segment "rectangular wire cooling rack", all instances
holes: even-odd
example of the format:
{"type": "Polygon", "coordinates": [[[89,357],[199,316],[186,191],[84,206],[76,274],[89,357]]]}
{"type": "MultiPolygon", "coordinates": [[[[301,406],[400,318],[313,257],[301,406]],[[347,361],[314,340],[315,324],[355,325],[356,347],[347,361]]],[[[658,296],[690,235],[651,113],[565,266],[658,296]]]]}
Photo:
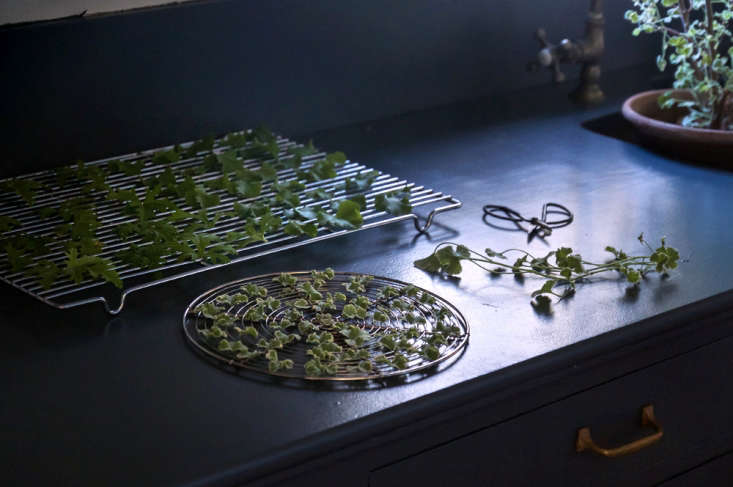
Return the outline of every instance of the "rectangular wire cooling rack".
{"type": "MultiPolygon", "coordinates": [[[[320,241],[405,220],[413,220],[416,230],[421,233],[427,231],[438,213],[458,208],[463,204],[453,197],[347,160],[337,168],[335,177],[306,183],[299,195],[301,208],[323,204],[307,195],[317,189],[333,193],[332,201],[339,201],[357,194],[364,194],[367,206],[362,209],[363,224],[356,229],[334,229],[320,224],[315,237],[288,235],[281,230],[265,235],[267,241],[240,245],[229,262],[221,264],[209,264],[199,261],[179,261],[174,254],[166,258],[163,263],[153,268],[135,267],[116,258],[117,253],[130,248],[131,243],[143,246],[145,242],[120,238],[116,231],[117,226],[136,220],[121,210],[125,207],[118,201],[108,201],[106,191],[84,192],[80,181],[59,186],[55,170],[41,171],[13,178],[15,182],[27,180],[41,183],[30,207],[18,194],[6,192],[0,193],[0,217],[12,218],[18,225],[0,234],[0,239],[22,235],[52,239],[56,228],[63,221],[59,218],[40,218],[37,208],[50,207],[86,194],[89,207],[94,207],[99,224],[95,235],[103,247],[98,255],[110,260],[123,283],[117,306],[111,303],[110,284],[101,279],[86,279],[76,283],[67,277],[56,280],[50,287],[44,288],[35,277],[12,268],[5,248],[0,249],[0,280],[55,308],[66,309],[100,301],[108,313],[117,314],[123,309],[127,296],[134,292],[193,275],[320,241]],[[413,209],[412,213],[396,216],[375,209],[375,196],[394,191],[409,191],[409,199],[413,209]],[[345,180],[372,170],[377,175],[366,192],[349,192],[344,187],[345,180]],[[413,210],[419,206],[431,209],[423,221],[413,210]]],[[[173,150],[173,145],[131,154],[89,162],[85,167],[107,168],[112,161],[142,164],[140,175],[127,176],[123,173],[112,174],[105,180],[110,190],[134,190],[138,196],[144,196],[147,188],[143,180],[161,174],[166,168],[151,161],[153,155],[161,151],[173,150]]],[[[275,194],[271,182],[263,184],[261,192],[255,199],[230,196],[226,191],[212,191],[220,196],[219,204],[206,209],[208,215],[232,211],[235,203],[246,204],[270,201],[275,194]]],[[[201,152],[192,157],[183,158],[167,166],[180,178],[185,170],[203,167],[205,154],[201,152]]],[[[33,256],[34,261],[49,261],[60,265],[65,257],[62,242],[48,244],[45,254],[33,256]]],[[[223,236],[244,224],[244,220],[228,217],[206,232],[223,236]]],[[[292,157],[291,149],[304,146],[277,135],[280,158],[292,157]]],[[[302,157],[301,169],[308,169],[327,155],[320,152],[302,157]]],[[[295,169],[278,170],[276,181],[285,182],[299,179],[295,169]]],[[[223,175],[219,170],[194,175],[196,184],[216,179],[223,175]]],[[[261,167],[266,158],[243,160],[244,167],[253,170],[261,167]]],[[[213,152],[220,153],[229,149],[224,138],[215,140],[213,152]]],[[[287,220],[284,205],[271,205],[272,214],[287,220]]],[[[182,198],[174,202],[183,210],[191,210],[182,198]]],[[[176,146],[180,149],[189,149],[194,141],[176,146]]],[[[0,184],[12,181],[4,178],[0,184]]]]}

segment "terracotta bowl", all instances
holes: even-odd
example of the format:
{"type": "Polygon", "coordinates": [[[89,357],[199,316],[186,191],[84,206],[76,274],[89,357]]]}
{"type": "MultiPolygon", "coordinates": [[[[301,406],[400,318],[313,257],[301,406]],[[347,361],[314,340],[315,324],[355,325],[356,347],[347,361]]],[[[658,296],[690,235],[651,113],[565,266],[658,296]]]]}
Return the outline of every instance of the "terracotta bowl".
{"type": "Polygon", "coordinates": [[[733,131],[725,131],[684,127],[676,123],[685,115],[685,109],[661,109],[657,101],[658,97],[667,90],[656,90],[639,93],[629,98],[623,103],[622,114],[635,128],[643,144],[676,159],[705,163],[728,168],[733,168],[733,131]]]}

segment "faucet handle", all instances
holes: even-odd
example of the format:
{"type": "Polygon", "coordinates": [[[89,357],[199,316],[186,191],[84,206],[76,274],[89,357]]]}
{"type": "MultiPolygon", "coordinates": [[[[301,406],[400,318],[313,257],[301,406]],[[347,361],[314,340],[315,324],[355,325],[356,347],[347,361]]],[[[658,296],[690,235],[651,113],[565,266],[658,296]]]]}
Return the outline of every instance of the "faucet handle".
{"type": "Polygon", "coordinates": [[[561,50],[567,50],[566,39],[558,46],[553,44],[548,41],[546,32],[544,28],[538,28],[535,35],[542,48],[538,53],[535,61],[529,63],[528,69],[533,71],[541,67],[547,67],[551,69],[553,73],[553,82],[558,83],[565,81],[566,77],[564,73],[560,70],[559,63],[561,55],[561,50]]]}

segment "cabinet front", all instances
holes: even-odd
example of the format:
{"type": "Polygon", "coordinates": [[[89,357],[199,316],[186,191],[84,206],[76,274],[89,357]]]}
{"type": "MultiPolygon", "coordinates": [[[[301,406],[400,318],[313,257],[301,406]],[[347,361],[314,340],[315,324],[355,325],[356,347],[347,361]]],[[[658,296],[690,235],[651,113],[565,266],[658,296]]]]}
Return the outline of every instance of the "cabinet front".
{"type": "Polygon", "coordinates": [[[484,429],[372,472],[369,486],[380,487],[411,485],[431,486],[514,485],[651,485],[672,477],[730,449],[733,444],[733,386],[727,376],[733,365],[733,338],[728,338],[636,372],[492,427],[484,429]]]}

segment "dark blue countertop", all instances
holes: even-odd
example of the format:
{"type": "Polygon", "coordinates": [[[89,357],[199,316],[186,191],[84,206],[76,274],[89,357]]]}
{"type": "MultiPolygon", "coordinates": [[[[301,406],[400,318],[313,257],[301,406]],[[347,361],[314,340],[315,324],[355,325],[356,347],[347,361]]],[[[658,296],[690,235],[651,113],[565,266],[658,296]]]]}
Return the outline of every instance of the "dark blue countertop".
{"type": "Polygon", "coordinates": [[[417,236],[410,222],[354,234],[133,294],[121,315],[113,320],[96,307],[61,312],[3,286],[0,403],[2,457],[9,483],[71,485],[173,485],[216,478],[225,483],[263,473],[347,441],[346,435],[409,411],[405,406],[524,362],[620,329],[632,329],[638,322],[733,289],[733,226],[733,172],[673,161],[626,141],[625,127],[614,116],[623,97],[647,85],[626,72],[610,77],[609,103],[590,110],[577,109],[565,102],[563,90],[553,87],[404,115],[396,118],[313,134],[316,145],[329,150],[342,149],[354,160],[453,195],[465,203],[461,210],[440,215],[429,235],[417,236]],[[321,386],[287,386],[228,373],[206,363],[186,345],[181,330],[181,315],[189,301],[213,286],[248,275],[326,267],[402,279],[434,291],[458,306],[471,326],[470,344],[457,362],[439,372],[385,387],[328,388],[321,386]],[[592,261],[606,258],[603,248],[609,244],[630,252],[644,252],[636,238],[642,232],[653,242],[664,235],[687,261],[666,281],[652,276],[635,297],[627,296],[624,283],[611,280],[582,285],[574,298],[554,306],[552,315],[537,314],[530,305],[530,293],[540,285],[529,278],[522,285],[510,277],[493,278],[478,269],[466,268],[460,279],[441,279],[414,269],[412,261],[429,254],[438,242],[449,239],[478,249],[519,247],[542,253],[559,246],[570,246],[592,261]],[[482,204],[505,204],[533,216],[547,200],[562,203],[575,211],[575,223],[554,233],[545,243],[537,239],[527,246],[525,233],[496,230],[482,223],[482,204]]]}

